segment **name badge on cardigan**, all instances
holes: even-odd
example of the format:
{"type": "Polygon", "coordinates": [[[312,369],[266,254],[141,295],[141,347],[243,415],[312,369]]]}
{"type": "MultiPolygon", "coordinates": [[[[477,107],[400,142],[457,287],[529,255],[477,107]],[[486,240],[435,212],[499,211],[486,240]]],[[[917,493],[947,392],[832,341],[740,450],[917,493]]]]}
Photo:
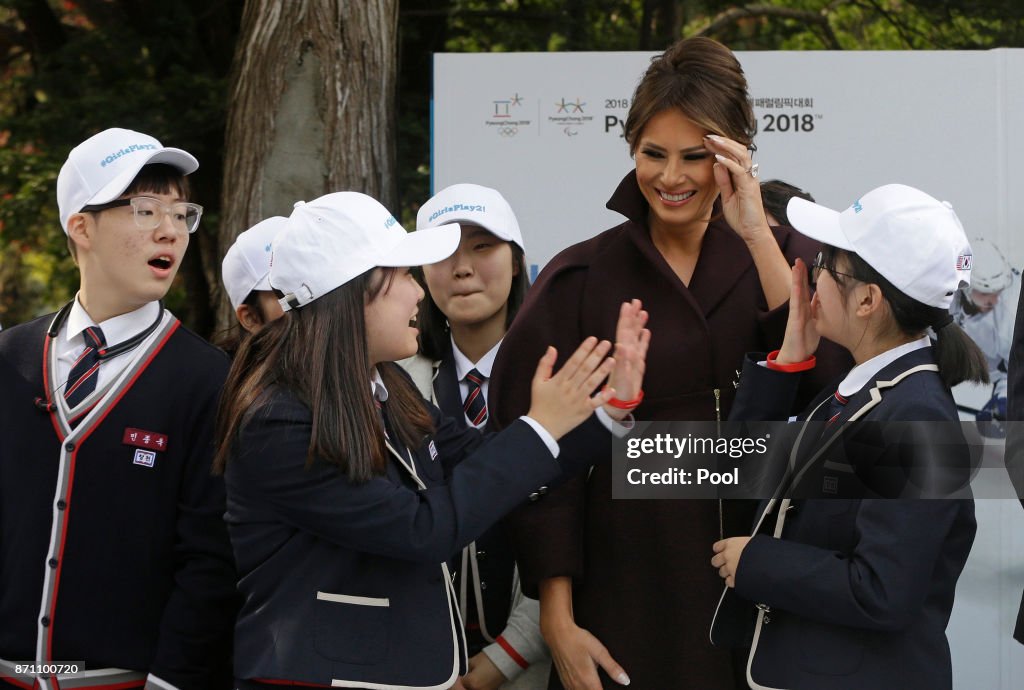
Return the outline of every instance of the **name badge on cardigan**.
{"type": "Polygon", "coordinates": [[[166,435],[154,432],[133,428],[125,428],[122,443],[133,447],[145,449],[153,451],[165,451],[167,447],[168,439],[166,435]]]}
{"type": "Polygon", "coordinates": [[[135,428],[126,428],[121,443],[135,448],[133,464],[150,468],[154,467],[158,451],[165,451],[168,443],[167,435],[135,428]]]}

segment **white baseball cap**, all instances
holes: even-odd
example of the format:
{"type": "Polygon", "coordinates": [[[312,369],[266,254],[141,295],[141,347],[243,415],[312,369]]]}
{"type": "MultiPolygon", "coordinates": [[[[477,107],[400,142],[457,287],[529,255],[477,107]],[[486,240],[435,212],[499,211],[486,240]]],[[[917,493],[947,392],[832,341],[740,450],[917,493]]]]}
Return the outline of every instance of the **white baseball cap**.
{"type": "Polygon", "coordinates": [[[181,149],[164,147],[155,137],[127,129],[109,128],[91,137],[72,149],[58,176],[57,193],[60,221],[66,234],[68,218],[86,206],[106,203],[119,198],[131,184],[143,166],[158,163],[171,165],[187,175],[198,169],[198,161],[189,153],[181,149]]]}
{"type": "Polygon", "coordinates": [[[280,216],[274,216],[259,222],[251,228],[239,234],[232,246],[228,250],[222,262],[222,277],[232,308],[237,309],[252,291],[268,291],[272,289],[269,280],[270,263],[273,240],[284,228],[288,218],[280,216]]]}
{"type": "Polygon", "coordinates": [[[957,289],[970,284],[972,251],[963,228],[950,203],[939,201],[918,189],[898,184],[890,184],[871,190],[841,213],[794,196],[789,202],[786,210],[792,226],[805,235],[826,244],[855,253],[903,293],[924,304],[947,310],[957,289]]]}
{"type": "Polygon", "coordinates": [[[497,190],[474,184],[462,183],[449,186],[436,194],[421,206],[417,214],[417,228],[421,229],[433,227],[452,222],[476,225],[484,228],[502,240],[515,243],[525,252],[525,248],[520,228],[516,217],[506,199],[497,190]]]}
{"type": "Polygon", "coordinates": [[[308,304],[375,267],[408,267],[439,262],[454,253],[460,241],[460,226],[449,224],[408,233],[385,207],[371,197],[357,192],[336,192],[308,202],[298,202],[273,246],[270,273],[270,285],[286,294],[279,302],[285,311],[308,304]]]}

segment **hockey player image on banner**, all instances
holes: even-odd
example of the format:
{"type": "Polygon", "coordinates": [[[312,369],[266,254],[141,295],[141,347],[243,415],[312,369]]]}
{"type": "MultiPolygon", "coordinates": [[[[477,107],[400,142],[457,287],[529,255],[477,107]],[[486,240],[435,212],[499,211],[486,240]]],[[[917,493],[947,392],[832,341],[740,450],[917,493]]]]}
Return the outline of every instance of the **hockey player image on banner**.
{"type": "MultiPolygon", "coordinates": [[[[1021,286],[1020,271],[1012,267],[999,247],[994,243],[983,238],[972,238],[971,243],[973,251],[972,285],[960,290],[951,306],[951,312],[958,323],[986,355],[992,384],[990,396],[974,414],[983,435],[998,438],[1005,436],[1003,423],[1006,418],[1007,394],[1007,368],[1017,307],[1021,286]]],[[[968,411],[962,405],[961,411],[968,411]]]]}

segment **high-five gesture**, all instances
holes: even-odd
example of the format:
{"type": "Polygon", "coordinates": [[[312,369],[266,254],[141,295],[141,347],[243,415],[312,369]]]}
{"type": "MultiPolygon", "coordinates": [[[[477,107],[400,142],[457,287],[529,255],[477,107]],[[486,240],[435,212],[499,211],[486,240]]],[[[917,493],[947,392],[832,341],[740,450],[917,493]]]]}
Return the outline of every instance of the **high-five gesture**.
{"type": "Polygon", "coordinates": [[[556,374],[552,372],[558,355],[554,347],[549,347],[539,362],[532,381],[531,407],[528,416],[537,421],[557,440],[587,419],[593,411],[615,395],[613,389],[607,389],[594,396],[590,395],[611,372],[616,361],[607,355],[611,349],[611,342],[588,337],[577,349],[556,374]]]}
{"type": "MultiPolygon", "coordinates": [[[[641,396],[647,353],[651,335],[650,330],[645,327],[649,316],[637,298],[622,304],[617,324],[614,355],[615,365],[609,380],[609,387],[615,391],[615,398],[622,401],[635,401],[641,396]]],[[[612,418],[620,420],[628,416],[629,410],[606,403],[604,409],[612,418]]]]}

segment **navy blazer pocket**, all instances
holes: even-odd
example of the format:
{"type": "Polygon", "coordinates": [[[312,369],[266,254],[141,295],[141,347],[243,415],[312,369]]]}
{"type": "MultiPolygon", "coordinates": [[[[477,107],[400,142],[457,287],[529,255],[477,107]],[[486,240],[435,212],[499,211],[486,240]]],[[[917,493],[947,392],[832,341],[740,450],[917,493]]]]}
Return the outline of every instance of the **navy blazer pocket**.
{"type": "Polygon", "coordinates": [[[390,610],[390,601],[386,598],[374,598],[317,592],[314,626],[314,647],[321,656],[335,661],[352,664],[378,664],[384,659],[387,651],[390,610]]]}
{"type": "Polygon", "coordinates": [[[804,619],[800,621],[797,635],[799,639],[799,666],[809,673],[830,676],[843,676],[855,673],[862,666],[865,650],[864,632],[858,629],[830,624],[826,624],[804,619]]]}

